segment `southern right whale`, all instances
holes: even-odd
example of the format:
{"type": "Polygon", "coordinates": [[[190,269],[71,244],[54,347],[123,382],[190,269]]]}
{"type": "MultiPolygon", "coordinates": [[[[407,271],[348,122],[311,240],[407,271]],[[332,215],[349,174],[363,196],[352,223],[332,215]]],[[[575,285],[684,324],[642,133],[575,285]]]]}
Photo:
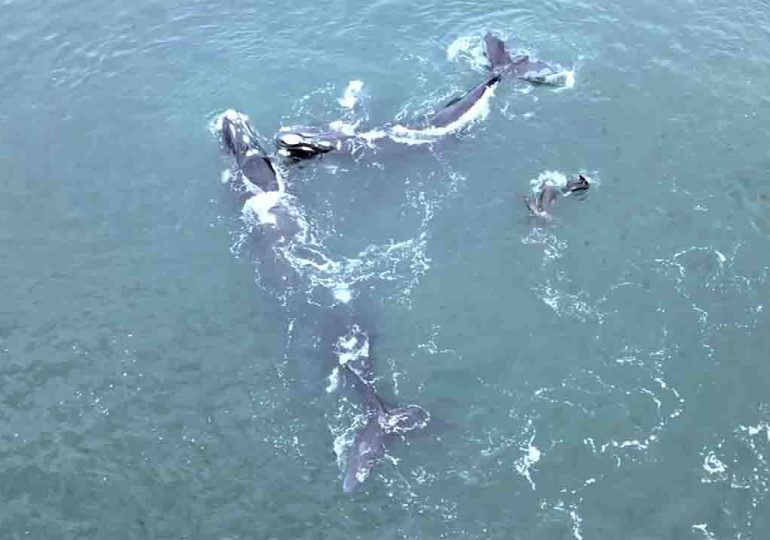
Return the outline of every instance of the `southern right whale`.
{"type": "Polygon", "coordinates": [[[588,179],[582,174],[578,174],[576,178],[570,179],[562,186],[557,186],[545,183],[541,184],[536,195],[525,197],[525,202],[532,216],[549,217],[548,211],[559,195],[568,195],[571,193],[582,193],[588,190],[590,186],[588,179]]]}
{"type": "Polygon", "coordinates": [[[259,143],[257,137],[248,120],[247,116],[229,108],[219,119],[218,124],[223,146],[234,158],[238,167],[238,177],[242,185],[232,184],[236,190],[247,195],[247,199],[243,204],[243,213],[254,217],[259,225],[273,225],[285,236],[296,232],[297,228],[290,210],[282,202],[288,199],[283,181],[270,158],[259,143]]]}
{"type": "Polygon", "coordinates": [[[502,75],[494,72],[464,94],[451,100],[430,115],[423,123],[386,125],[381,128],[362,132],[330,128],[320,128],[309,126],[296,126],[282,128],[276,135],[274,140],[280,155],[297,160],[310,158],[328,153],[341,151],[353,154],[359,149],[387,139],[400,143],[415,144],[432,142],[445,135],[460,129],[475,118],[473,108],[493,92],[502,75]]]}
{"type": "Polygon", "coordinates": [[[235,159],[239,169],[244,178],[248,181],[251,187],[257,188],[259,192],[283,191],[283,185],[270,159],[259,143],[255,134],[246,116],[229,108],[222,116],[220,129],[224,146],[228,149],[235,159]]]}
{"type": "Polygon", "coordinates": [[[356,431],[352,445],[349,451],[343,478],[343,491],[349,493],[366,480],[374,466],[385,456],[388,446],[395,440],[409,432],[426,426],[430,417],[429,413],[420,407],[415,405],[389,409],[378,396],[375,386],[375,378],[369,352],[369,336],[355,324],[349,333],[338,340],[337,349],[340,368],[361,396],[365,423],[356,431]]]}

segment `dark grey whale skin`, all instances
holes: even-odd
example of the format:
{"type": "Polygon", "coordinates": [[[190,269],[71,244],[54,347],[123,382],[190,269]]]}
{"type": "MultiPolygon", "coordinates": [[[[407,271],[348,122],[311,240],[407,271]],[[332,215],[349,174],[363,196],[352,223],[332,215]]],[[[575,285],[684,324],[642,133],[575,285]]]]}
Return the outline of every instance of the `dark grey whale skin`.
{"type": "Polygon", "coordinates": [[[501,74],[494,74],[482,82],[469,91],[463,96],[450,101],[445,106],[435,113],[428,119],[427,124],[433,127],[445,127],[456,121],[466,113],[477,102],[482,98],[487,89],[497,84],[501,78],[501,74]]]}
{"type": "Polygon", "coordinates": [[[523,54],[512,57],[506,47],[504,42],[487,31],[484,38],[486,54],[490,64],[491,72],[503,75],[512,76],[536,84],[547,84],[545,77],[557,71],[554,67],[540,61],[531,59],[529,55],[523,54]]]}
{"type": "Polygon", "coordinates": [[[254,131],[242,115],[225,115],[222,120],[222,126],[221,130],[222,142],[235,159],[242,174],[250,183],[264,192],[279,191],[280,187],[276,172],[271,161],[257,141],[254,131]]]}
{"type": "MultiPolygon", "coordinates": [[[[374,466],[385,456],[388,446],[398,438],[411,431],[425,427],[429,419],[429,413],[417,405],[410,405],[398,408],[388,409],[377,394],[374,382],[374,375],[371,361],[368,356],[363,356],[352,362],[340,364],[341,370],[360,395],[363,412],[365,416],[365,424],[356,433],[348,456],[343,481],[343,492],[352,493],[368,476],[374,466]]],[[[362,332],[357,332],[357,338],[369,339],[367,335],[362,332]]]]}
{"type": "Polygon", "coordinates": [[[433,127],[445,127],[456,121],[472,107],[484,94],[488,88],[495,85],[504,77],[513,77],[524,80],[534,84],[547,84],[546,76],[555,73],[556,69],[541,61],[531,59],[529,55],[519,55],[512,57],[502,40],[487,32],[484,38],[486,54],[490,64],[490,76],[468,92],[462,97],[452,100],[428,119],[427,124],[433,127]]]}
{"type": "Polygon", "coordinates": [[[546,216],[551,207],[560,195],[566,196],[571,193],[584,193],[589,189],[590,184],[584,175],[579,174],[577,178],[570,179],[564,187],[558,187],[550,185],[545,185],[541,187],[539,192],[534,196],[525,197],[525,202],[532,216],[546,216]]]}

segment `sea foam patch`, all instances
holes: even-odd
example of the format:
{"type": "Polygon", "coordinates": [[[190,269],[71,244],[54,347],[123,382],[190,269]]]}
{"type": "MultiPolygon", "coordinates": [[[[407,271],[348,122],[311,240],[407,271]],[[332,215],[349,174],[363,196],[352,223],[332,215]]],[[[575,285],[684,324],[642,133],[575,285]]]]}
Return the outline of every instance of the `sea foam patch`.
{"type": "Polygon", "coordinates": [[[489,62],[486,56],[483,41],[480,36],[475,35],[457,37],[447,48],[446,52],[447,60],[453,62],[462,61],[467,63],[474,69],[478,71],[484,71],[488,69],[489,62]]]}
{"type": "Polygon", "coordinates": [[[359,80],[350,80],[342,96],[337,100],[340,106],[347,109],[351,109],[355,107],[358,102],[360,96],[363,89],[364,83],[359,80]]]}
{"type": "Polygon", "coordinates": [[[284,194],[276,191],[259,193],[249,198],[244,204],[242,211],[245,218],[255,220],[258,225],[277,225],[277,217],[274,211],[281,203],[284,194]]]}

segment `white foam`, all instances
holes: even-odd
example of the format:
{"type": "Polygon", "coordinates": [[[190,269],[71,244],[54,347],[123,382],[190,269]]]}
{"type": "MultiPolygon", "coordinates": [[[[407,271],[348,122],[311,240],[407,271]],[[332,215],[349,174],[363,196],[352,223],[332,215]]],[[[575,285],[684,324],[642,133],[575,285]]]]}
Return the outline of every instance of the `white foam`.
{"type": "Polygon", "coordinates": [[[336,391],[339,385],[339,368],[335,367],[330,374],[327,379],[328,383],[325,389],[326,393],[332,393],[336,391]]]}
{"type": "Polygon", "coordinates": [[[353,297],[353,293],[349,286],[345,282],[340,282],[334,287],[332,291],[335,299],[342,303],[347,304],[351,301],[353,297]]]}
{"type": "Polygon", "coordinates": [[[571,89],[575,86],[576,78],[574,70],[570,70],[565,72],[565,78],[563,87],[567,89],[571,89]]]}
{"type": "Polygon", "coordinates": [[[329,123],[330,129],[343,133],[349,136],[355,136],[357,127],[360,122],[351,123],[343,120],[336,120],[329,123]]]}
{"type": "Polygon", "coordinates": [[[341,98],[338,98],[338,102],[343,108],[352,109],[357,103],[361,92],[363,88],[363,82],[359,80],[351,80],[348,84],[341,98]]]}
{"type": "Polygon", "coordinates": [[[481,121],[488,116],[490,109],[489,105],[491,97],[493,97],[497,84],[493,84],[486,88],[481,97],[459,118],[446,126],[438,127],[430,126],[425,128],[419,129],[412,128],[398,124],[394,126],[390,129],[389,135],[391,139],[397,142],[410,145],[429,144],[442,137],[460,130],[474,122],[481,121]]]}
{"type": "Polygon", "coordinates": [[[693,524],[691,527],[692,530],[697,530],[703,533],[706,540],[715,540],[716,536],[708,530],[708,526],[705,522],[701,524],[693,524]]]}
{"type": "Polygon", "coordinates": [[[569,514],[572,520],[573,525],[572,529],[573,537],[577,540],[583,540],[582,531],[582,519],[575,509],[571,509],[569,514]]]}
{"type": "Polygon", "coordinates": [[[358,133],[358,137],[369,143],[371,143],[377,140],[384,138],[388,136],[388,132],[384,130],[371,130],[367,132],[358,133]]]}
{"type": "Polygon", "coordinates": [[[770,442],[770,424],[761,423],[755,426],[739,426],[739,430],[746,432],[751,437],[753,437],[765,430],[768,442],[770,442]]]}
{"type": "Polygon", "coordinates": [[[713,452],[711,452],[705,456],[704,460],[703,467],[706,472],[710,474],[720,474],[725,472],[727,468],[725,464],[720,460],[716,456],[713,452]]]}
{"type": "Polygon", "coordinates": [[[232,172],[228,169],[223,171],[222,172],[220,178],[222,184],[227,184],[232,178],[232,172]]]}
{"type": "Polygon", "coordinates": [[[532,189],[533,194],[538,194],[544,186],[551,186],[561,188],[565,187],[567,185],[568,179],[566,175],[559,171],[546,170],[540,173],[537,178],[530,180],[530,184],[532,189]]]}
{"type": "Polygon", "coordinates": [[[481,71],[485,71],[488,67],[489,63],[486,56],[483,42],[479,36],[461,36],[455,39],[446,49],[447,60],[454,62],[462,60],[467,62],[472,68],[481,71]]]}
{"type": "Polygon", "coordinates": [[[542,83],[557,87],[557,91],[559,90],[572,89],[575,85],[576,79],[574,70],[561,70],[556,72],[545,75],[542,80],[542,83]]]}
{"type": "Polygon", "coordinates": [[[352,436],[353,429],[347,429],[336,435],[333,444],[333,450],[336,456],[336,460],[339,468],[344,470],[345,464],[345,457],[347,448],[351,446],[353,441],[353,434],[352,436]]]}
{"type": "Polygon", "coordinates": [[[370,352],[368,335],[360,329],[359,325],[354,325],[346,335],[340,337],[337,342],[335,349],[338,357],[339,364],[343,366],[359,358],[367,358],[370,352]]]}
{"type": "Polygon", "coordinates": [[[244,203],[242,210],[243,217],[255,219],[259,225],[277,225],[277,216],[271,211],[281,204],[281,200],[284,194],[280,192],[273,191],[255,194],[244,203]]]}
{"type": "Polygon", "coordinates": [[[533,490],[533,491],[537,488],[531,476],[530,468],[540,460],[542,453],[537,447],[533,445],[535,435],[533,434],[528,443],[526,450],[526,454],[520,458],[515,463],[515,468],[517,472],[528,480],[533,490]]]}
{"type": "Polygon", "coordinates": [[[227,118],[232,121],[242,120],[243,121],[248,121],[249,119],[247,115],[238,112],[233,109],[228,109],[223,112],[215,116],[209,123],[209,130],[212,135],[217,135],[221,132],[224,118],[227,118]]]}

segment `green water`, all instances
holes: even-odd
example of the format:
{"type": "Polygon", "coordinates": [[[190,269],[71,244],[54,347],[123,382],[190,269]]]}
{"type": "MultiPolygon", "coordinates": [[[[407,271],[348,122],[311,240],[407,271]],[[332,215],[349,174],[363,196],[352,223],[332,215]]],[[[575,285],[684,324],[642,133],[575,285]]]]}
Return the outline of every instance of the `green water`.
{"type": "Polygon", "coordinates": [[[0,538],[78,538],[296,539],[335,538],[654,539],[767,538],[770,534],[770,323],[767,312],[770,218],[767,144],[770,122],[770,13],[762,2],[435,2],[100,2],[0,0],[0,538]],[[575,70],[576,84],[568,89],[531,88],[504,81],[495,91],[486,118],[430,147],[399,147],[353,160],[333,156],[283,170],[317,244],[338,273],[303,269],[288,286],[275,277],[273,247],[240,220],[240,201],[219,179],[228,164],[209,125],[227,107],[244,111],[267,143],[279,125],[333,121],[345,113],[337,102],[350,80],[364,81],[360,109],[370,126],[419,118],[481,80],[478,39],[488,28],[507,38],[508,45],[575,70]],[[328,347],[350,307],[371,335],[379,389],[390,403],[417,403],[431,412],[430,427],[395,446],[357,493],[342,494],[340,478],[346,439],[359,413],[356,395],[343,386],[327,392],[335,359],[328,347]],[[554,221],[530,221],[521,198],[545,171],[587,172],[595,182],[586,197],[557,201],[554,221]],[[349,284],[354,306],[335,305],[329,290],[335,280],[349,284]]]}

